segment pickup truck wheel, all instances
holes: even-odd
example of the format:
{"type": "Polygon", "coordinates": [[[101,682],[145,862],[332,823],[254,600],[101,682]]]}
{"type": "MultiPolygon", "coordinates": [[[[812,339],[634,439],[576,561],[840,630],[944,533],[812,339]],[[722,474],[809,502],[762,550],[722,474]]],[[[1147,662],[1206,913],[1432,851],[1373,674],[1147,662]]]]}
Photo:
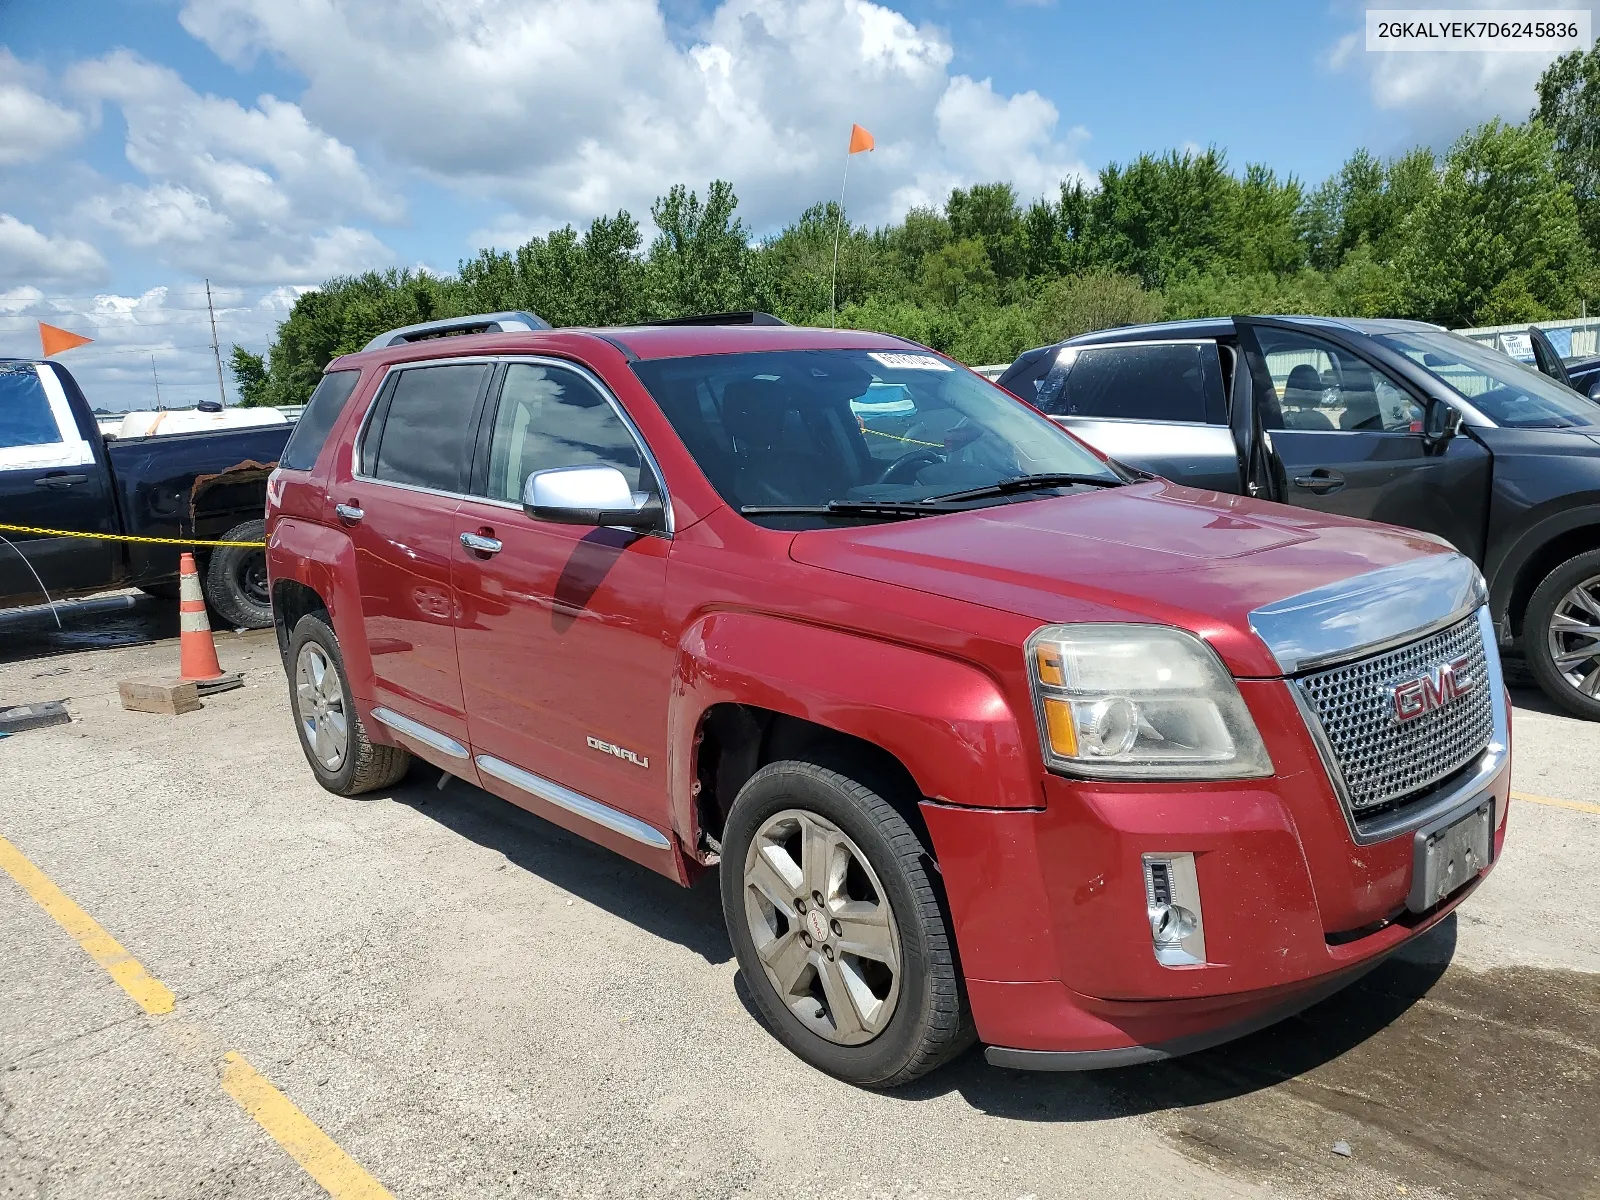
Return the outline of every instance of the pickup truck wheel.
{"type": "Polygon", "coordinates": [[[371,743],[345,682],[346,672],[335,633],[320,617],[307,615],[297,623],[291,639],[289,660],[291,704],[303,751],[317,779],[324,788],[339,795],[352,796],[397,783],[407,772],[412,756],[404,749],[371,743]]]}
{"type": "Polygon", "coordinates": [[[1530,598],[1523,625],[1523,640],[1527,661],[1543,691],[1557,704],[1577,716],[1600,721],[1600,549],[1575,556],[1559,566],[1544,579],[1530,598]]]}
{"type": "Polygon", "coordinates": [[[757,771],[739,792],[724,827],[721,890],[725,918],[744,979],[768,1027],[790,1050],[812,1065],[849,1082],[871,1087],[897,1087],[938,1066],[973,1041],[949,928],[930,872],[931,854],[899,811],[874,790],[826,766],[791,760],[772,763],[757,771]]]}
{"type": "MultiPolygon", "coordinates": [[[[262,548],[218,547],[211,554],[204,581],[205,596],[209,606],[229,627],[254,629],[271,627],[273,619],[267,581],[265,552],[262,548]]],[[[265,538],[265,519],[255,519],[236,526],[217,540],[227,541],[260,542],[265,538]]]]}

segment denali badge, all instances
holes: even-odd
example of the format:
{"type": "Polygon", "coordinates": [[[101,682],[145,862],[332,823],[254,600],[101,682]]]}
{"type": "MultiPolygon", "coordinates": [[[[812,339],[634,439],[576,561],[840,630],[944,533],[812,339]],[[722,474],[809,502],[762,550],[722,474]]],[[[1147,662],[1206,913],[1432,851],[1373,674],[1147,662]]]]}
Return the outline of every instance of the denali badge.
{"type": "Polygon", "coordinates": [[[1472,691],[1477,684],[1467,673],[1469,657],[1463,656],[1442,665],[1418,678],[1394,686],[1391,690],[1396,722],[1406,722],[1435,710],[1472,691]]]}
{"type": "Polygon", "coordinates": [[[589,735],[586,740],[588,746],[592,749],[615,756],[642,768],[648,768],[649,762],[647,757],[641,758],[632,751],[601,740],[589,735]]]}

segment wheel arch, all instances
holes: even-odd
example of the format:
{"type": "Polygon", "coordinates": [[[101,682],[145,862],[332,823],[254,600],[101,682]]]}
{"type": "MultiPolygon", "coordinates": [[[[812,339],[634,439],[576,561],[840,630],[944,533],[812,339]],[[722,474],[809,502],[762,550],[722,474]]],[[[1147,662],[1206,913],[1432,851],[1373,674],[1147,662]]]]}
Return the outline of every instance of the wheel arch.
{"type": "Polygon", "coordinates": [[[975,666],[905,646],[780,618],[744,613],[718,613],[698,621],[682,641],[669,724],[669,784],[674,822],[686,846],[706,857],[705,835],[717,840],[726,811],[742,784],[764,764],[782,757],[804,757],[870,774],[859,781],[912,800],[927,798],[955,805],[1025,808],[1042,805],[1042,794],[1028,767],[1033,746],[996,681],[975,666]]]}
{"type": "Polygon", "coordinates": [[[1524,531],[1495,571],[1491,583],[1492,611],[1514,637],[1521,638],[1526,610],[1533,593],[1548,574],[1571,557],[1600,548],[1600,504],[1555,514],[1524,531]]]}

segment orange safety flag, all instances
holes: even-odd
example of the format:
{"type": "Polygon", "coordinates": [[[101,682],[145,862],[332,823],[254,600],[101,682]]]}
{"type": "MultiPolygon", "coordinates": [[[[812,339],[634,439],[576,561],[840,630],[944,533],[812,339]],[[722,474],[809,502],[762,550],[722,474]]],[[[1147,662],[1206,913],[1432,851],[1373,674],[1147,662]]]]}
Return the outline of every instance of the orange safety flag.
{"type": "Polygon", "coordinates": [[[860,152],[873,150],[875,146],[873,135],[859,124],[853,124],[850,136],[848,154],[853,155],[860,152]]]}
{"type": "Polygon", "coordinates": [[[47,357],[86,344],[94,340],[42,322],[38,322],[38,326],[43,355],[47,357]]]}

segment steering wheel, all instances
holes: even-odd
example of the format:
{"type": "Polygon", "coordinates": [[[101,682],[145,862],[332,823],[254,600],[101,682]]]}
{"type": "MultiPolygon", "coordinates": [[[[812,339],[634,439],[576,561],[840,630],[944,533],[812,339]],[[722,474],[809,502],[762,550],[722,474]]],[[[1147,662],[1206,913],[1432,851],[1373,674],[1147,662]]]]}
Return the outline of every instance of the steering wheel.
{"type": "Polygon", "coordinates": [[[918,449],[907,453],[893,461],[880,474],[874,482],[881,484],[894,484],[915,482],[911,477],[916,470],[923,466],[945,461],[942,452],[930,449],[918,449]]]}

